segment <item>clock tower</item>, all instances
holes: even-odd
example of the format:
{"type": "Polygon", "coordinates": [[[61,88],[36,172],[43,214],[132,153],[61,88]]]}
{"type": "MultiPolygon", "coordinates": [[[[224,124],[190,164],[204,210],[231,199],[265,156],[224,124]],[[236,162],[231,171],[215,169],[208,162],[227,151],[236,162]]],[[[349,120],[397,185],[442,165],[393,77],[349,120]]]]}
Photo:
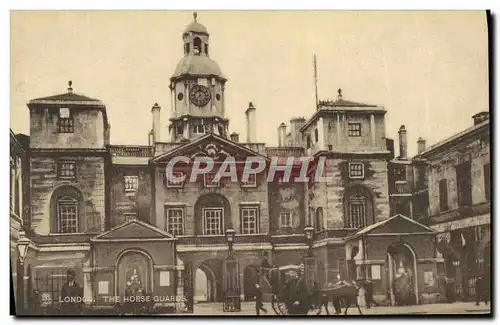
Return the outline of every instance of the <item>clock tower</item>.
{"type": "Polygon", "coordinates": [[[223,137],[227,137],[228,131],[228,121],[225,117],[224,96],[226,79],[223,75],[218,64],[209,57],[209,34],[206,28],[198,22],[197,13],[193,13],[193,20],[187,27],[183,34],[184,56],[178,64],[170,80],[170,86],[172,102],[172,111],[169,128],[170,137],[172,142],[176,142],[192,139],[209,132],[214,133],[223,137]]]}

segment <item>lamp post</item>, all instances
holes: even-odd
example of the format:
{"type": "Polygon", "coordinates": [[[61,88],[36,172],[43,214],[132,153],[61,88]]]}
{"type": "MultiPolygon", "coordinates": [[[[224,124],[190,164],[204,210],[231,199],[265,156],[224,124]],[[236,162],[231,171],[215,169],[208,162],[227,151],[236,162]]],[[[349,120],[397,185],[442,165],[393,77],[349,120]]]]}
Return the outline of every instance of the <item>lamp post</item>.
{"type": "Polygon", "coordinates": [[[24,305],[24,264],[26,257],[30,241],[25,237],[24,232],[20,232],[20,238],[18,241],[17,246],[19,257],[18,277],[17,300],[17,314],[23,314],[24,310],[25,310],[24,305]]]}
{"type": "Polygon", "coordinates": [[[224,282],[224,295],[223,310],[224,312],[233,311],[240,311],[241,309],[240,284],[239,286],[239,261],[235,258],[233,250],[233,246],[235,238],[235,230],[231,228],[228,228],[225,233],[228,246],[229,253],[227,258],[224,263],[225,264],[223,277],[225,281],[224,282]]]}
{"type": "Polygon", "coordinates": [[[233,245],[235,237],[235,230],[231,228],[230,228],[226,230],[226,239],[228,243],[228,246],[229,252],[232,256],[233,252],[233,245]]]}
{"type": "Polygon", "coordinates": [[[311,226],[307,226],[304,230],[304,232],[306,240],[308,247],[308,257],[312,257],[313,256],[312,247],[313,238],[314,232],[314,228],[311,226]]]}
{"type": "Polygon", "coordinates": [[[304,230],[306,240],[308,247],[308,251],[306,256],[304,259],[304,265],[303,274],[305,278],[308,289],[312,290],[314,283],[316,279],[316,262],[313,253],[312,249],[314,230],[313,226],[307,226],[304,230]]]}

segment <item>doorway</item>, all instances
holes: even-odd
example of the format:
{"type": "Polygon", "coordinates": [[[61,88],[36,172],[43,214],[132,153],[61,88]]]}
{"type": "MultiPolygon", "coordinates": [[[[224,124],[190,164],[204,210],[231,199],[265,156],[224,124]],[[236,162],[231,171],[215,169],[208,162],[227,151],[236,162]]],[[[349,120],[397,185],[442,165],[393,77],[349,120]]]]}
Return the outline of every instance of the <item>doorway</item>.
{"type": "Polygon", "coordinates": [[[416,256],[411,246],[406,243],[400,243],[389,246],[386,257],[387,274],[386,279],[386,284],[389,289],[389,298],[392,306],[411,305],[418,304],[418,292],[417,267],[416,256]]]}

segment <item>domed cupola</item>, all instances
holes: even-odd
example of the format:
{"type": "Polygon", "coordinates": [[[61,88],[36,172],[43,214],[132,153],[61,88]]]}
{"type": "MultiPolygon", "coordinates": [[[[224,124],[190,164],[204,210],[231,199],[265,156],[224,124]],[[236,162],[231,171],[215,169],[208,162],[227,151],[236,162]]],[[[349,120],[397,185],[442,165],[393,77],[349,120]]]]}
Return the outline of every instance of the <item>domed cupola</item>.
{"type": "Polygon", "coordinates": [[[170,129],[172,142],[176,142],[185,139],[191,139],[207,132],[212,132],[224,137],[227,135],[228,122],[225,118],[224,95],[226,79],[217,63],[209,57],[209,34],[207,28],[198,22],[198,14],[194,13],[193,20],[187,27],[182,35],[184,55],[178,64],[170,80],[170,87],[172,99],[172,109],[170,129]]]}
{"type": "Polygon", "coordinates": [[[184,56],[179,62],[171,79],[174,80],[185,75],[214,77],[223,80],[227,80],[223,75],[219,66],[216,62],[209,57],[209,34],[205,26],[199,23],[197,19],[197,13],[193,13],[194,20],[188,25],[183,34],[184,52],[184,56]]]}

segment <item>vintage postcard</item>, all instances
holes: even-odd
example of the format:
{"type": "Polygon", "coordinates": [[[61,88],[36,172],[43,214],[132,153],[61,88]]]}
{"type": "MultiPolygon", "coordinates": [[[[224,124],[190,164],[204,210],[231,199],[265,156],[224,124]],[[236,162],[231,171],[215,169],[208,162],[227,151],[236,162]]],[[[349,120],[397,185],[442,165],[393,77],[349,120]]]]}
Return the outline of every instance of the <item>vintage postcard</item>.
{"type": "Polygon", "coordinates": [[[382,315],[491,315],[491,194],[489,38],[492,17],[485,11],[11,11],[10,237],[12,314],[20,316],[111,315],[215,316],[219,315],[276,316],[300,315],[338,317],[382,315]]]}

